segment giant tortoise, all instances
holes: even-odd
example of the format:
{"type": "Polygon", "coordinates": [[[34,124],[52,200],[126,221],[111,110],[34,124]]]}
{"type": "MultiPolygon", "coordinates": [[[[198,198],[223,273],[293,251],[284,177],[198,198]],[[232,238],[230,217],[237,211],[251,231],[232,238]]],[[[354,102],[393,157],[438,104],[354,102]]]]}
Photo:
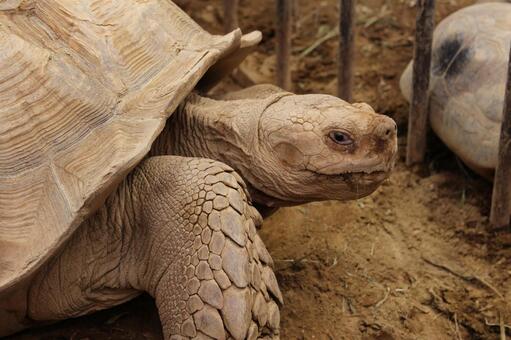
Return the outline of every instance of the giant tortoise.
{"type": "MultiPolygon", "coordinates": [[[[463,8],[444,19],[434,31],[430,88],[430,120],[432,128],[442,141],[470,167],[483,176],[490,177],[496,167],[500,129],[502,118],[505,87],[511,40],[511,3],[503,1],[482,3],[463,8]]],[[[400,86],[405,97],[410,101],[412,88],[412,64],[410,63],[401,77],[400,86]]]]}
{"type": "Polygon", "coordinates": [[[0,2],[0,230],[0,337],[28,327],[78,316],[114,306],[147,291],[155,298],[165,337],[209,339],[278,337],[280,292],[271,267],[272,261],[255,229],[262,221],[252,203],[269,208],[327,199],[352,199],[369,194],[389,175],[396,152],[395,122],[363,104],[350,104],[328,95],[296,95],[266,84],[213,98],[206,97],[205,92],[240,61],[261,38],[258,32],[243,36],[238,29],[224,36],[209,35],[169,0],[37,0],[11,0],[0,2]]]}

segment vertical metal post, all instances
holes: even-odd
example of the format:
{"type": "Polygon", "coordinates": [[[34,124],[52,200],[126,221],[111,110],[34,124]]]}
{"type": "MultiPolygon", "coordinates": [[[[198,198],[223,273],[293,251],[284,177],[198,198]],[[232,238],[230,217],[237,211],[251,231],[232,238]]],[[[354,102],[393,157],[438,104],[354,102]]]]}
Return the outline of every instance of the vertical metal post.
{"type": "Polygon", "coordinates": [[[426,139],[429,104],[429,98],[428,94],[430,76],[432,39],[434,27],[435,0],[417,0],[417,7],[416,30],[415,39],[414,56],[412,82],[413,86],[409,118],[407,145],[406,164],[411,165],[415,163],[423,162],[426,149],[426,139]]]}
{"type": "Polygon", "coordinates": [[[277,77],[277,84],[285,90],[292,90],[291,72],[290,68],[291,48],[292,22],[292,0],[277,0],[277,71],[276,69],[277,77]]]}
{"type": "Polygon", "coordinates": [[[510,221],[511,207],[511,48],[510,51],[510,56],[508,65],[507,78],[504,101],[503,118],[501,129],[499,145],[498,159],[493,186],[492,203],[490,217],[490,222],[493,227],[498,228],[508,226],[510,221]]]}
{"type": "Polygon", "coordinates": [[[339,38],[338,59],[337,93],[339,98],[351,102],[352,98],[353,72],[354,31],[354,20],[355,0],[340,0],[339,38]]]}
{"type": "Polygon", "coordinates": [[[223,0],[224,18],[224,31],[227,33],[239,27],[238,18],[238,10],[239,0],[223,0]]]}

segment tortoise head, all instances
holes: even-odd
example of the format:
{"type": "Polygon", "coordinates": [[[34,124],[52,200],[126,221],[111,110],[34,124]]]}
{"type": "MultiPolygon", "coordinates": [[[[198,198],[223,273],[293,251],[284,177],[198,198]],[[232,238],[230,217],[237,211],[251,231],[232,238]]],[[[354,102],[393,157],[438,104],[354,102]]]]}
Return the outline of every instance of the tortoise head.
{"type": "Polygon", "coordinates": [[[351,104],[332,96],[319,94],[299,95],[288,94],[280,97],[272,103],[260,114],[257,127],[257,138],[252,151],[253,166],[247,169],[241,170],[242,175],[252,185],[254,198],[258,203],[277,206],[323,200],[348,200],[363,197],[373,192],[389,175],[395,160],[397,149],[396,123],[387,116],[375,113],[369,105],[361,103],[351,104]],[[252,173],[246,175],[247,170],[252,173]]]}
{"type": "Polygon", "coordinates": [[[223,96],[216,100],[191,94],[183,109],[173,116],[171,126],[171,153],[180,155],[205,157],[219,160],[233,167],[243,178],[247,184],[252,197],[257,204],[272,207],[291,205],[323,200],[348,200],[363,197],[374,191],[389,175],[395,160],[397,148],[396,125],[391,118],[375,113],[368,104],[350,104],[333,96],[316,94],[296,95],[268,85],[260,85],[223,96]]]}

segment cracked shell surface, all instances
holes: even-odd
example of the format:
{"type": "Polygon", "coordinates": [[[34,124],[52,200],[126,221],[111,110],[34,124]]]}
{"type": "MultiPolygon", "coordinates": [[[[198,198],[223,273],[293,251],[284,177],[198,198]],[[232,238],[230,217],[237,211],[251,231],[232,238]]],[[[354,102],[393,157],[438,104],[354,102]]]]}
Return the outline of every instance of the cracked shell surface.
{"type": "Polygon", "coordinates": [[[21,109],[16,100],[4,102],[0,115],[0,121],[7,122],[8,130],[0,129],[0,139],[7,140],[0,148],[0,195],[0,238],[3,243],[0,252],[0,291],[14,285],[39,267],[61,245],[68,240],[80,223],[98,207],[135,165],[144,157],[170,115],[211,66],[239,45],[241,36],[239,30],[224,36],[214,36],[205,31],[171,1],[98,0],[91,7],[89,1],[55,1],[30,1],[30,11],[23,10],[25,2],[7,1],[0,11],[0,83],[14,80],[14,86],[3,87],[0,91],[1,98],[24,98],[32,110],[21,109]]]}

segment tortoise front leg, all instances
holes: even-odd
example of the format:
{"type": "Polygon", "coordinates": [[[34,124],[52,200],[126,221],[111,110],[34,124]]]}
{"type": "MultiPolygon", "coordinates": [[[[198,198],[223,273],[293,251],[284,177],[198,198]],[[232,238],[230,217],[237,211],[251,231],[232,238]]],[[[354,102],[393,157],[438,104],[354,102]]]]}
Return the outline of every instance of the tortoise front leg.
{"type": "Polygon", "coordinates": [[[232,169],[222,163],[205,159],[164,156],[150,158],[136,168],[102,209],[81,228],[60,257],[53,262],[43,276],[39,276],[30,292],[30,318],[39,320],[58,319],[80,315],[117,304],[130,298],[142,291],[147,291],[155,298],[166,338],[190,337],[224,339],[255,339],[261,335],[278,336],[279,310],[276,302],[282,299],[275,277],[270,267],[272,260],[256,232],[255,223],[261,222],[257,212],[248,204],[242,182],[232,169]]]}
{"type": "Polygon", "coordinates": [[[276,334],[279,324],[279,313],[274,298],[282,299],[273,273],[270,268],[271,259],[255,231],[254,210],[248,204],[241,180],[237,179],[231,168],[219,162],[203,159],[172,157],[155,157],[145,162],[135,175],[142,195],[146,197],[143,201],[142,219],[149,228],[150,237],[139,251],[147,266],[140,278],[142,287],[155,297],[166,337],[180,335],[190,337],[206,335],[216,339],[225,339],[231,336],[235,339],[254,338],[263,333],[276,334]],[[142,282],[143,277],[150,278],[142,282]]]}

